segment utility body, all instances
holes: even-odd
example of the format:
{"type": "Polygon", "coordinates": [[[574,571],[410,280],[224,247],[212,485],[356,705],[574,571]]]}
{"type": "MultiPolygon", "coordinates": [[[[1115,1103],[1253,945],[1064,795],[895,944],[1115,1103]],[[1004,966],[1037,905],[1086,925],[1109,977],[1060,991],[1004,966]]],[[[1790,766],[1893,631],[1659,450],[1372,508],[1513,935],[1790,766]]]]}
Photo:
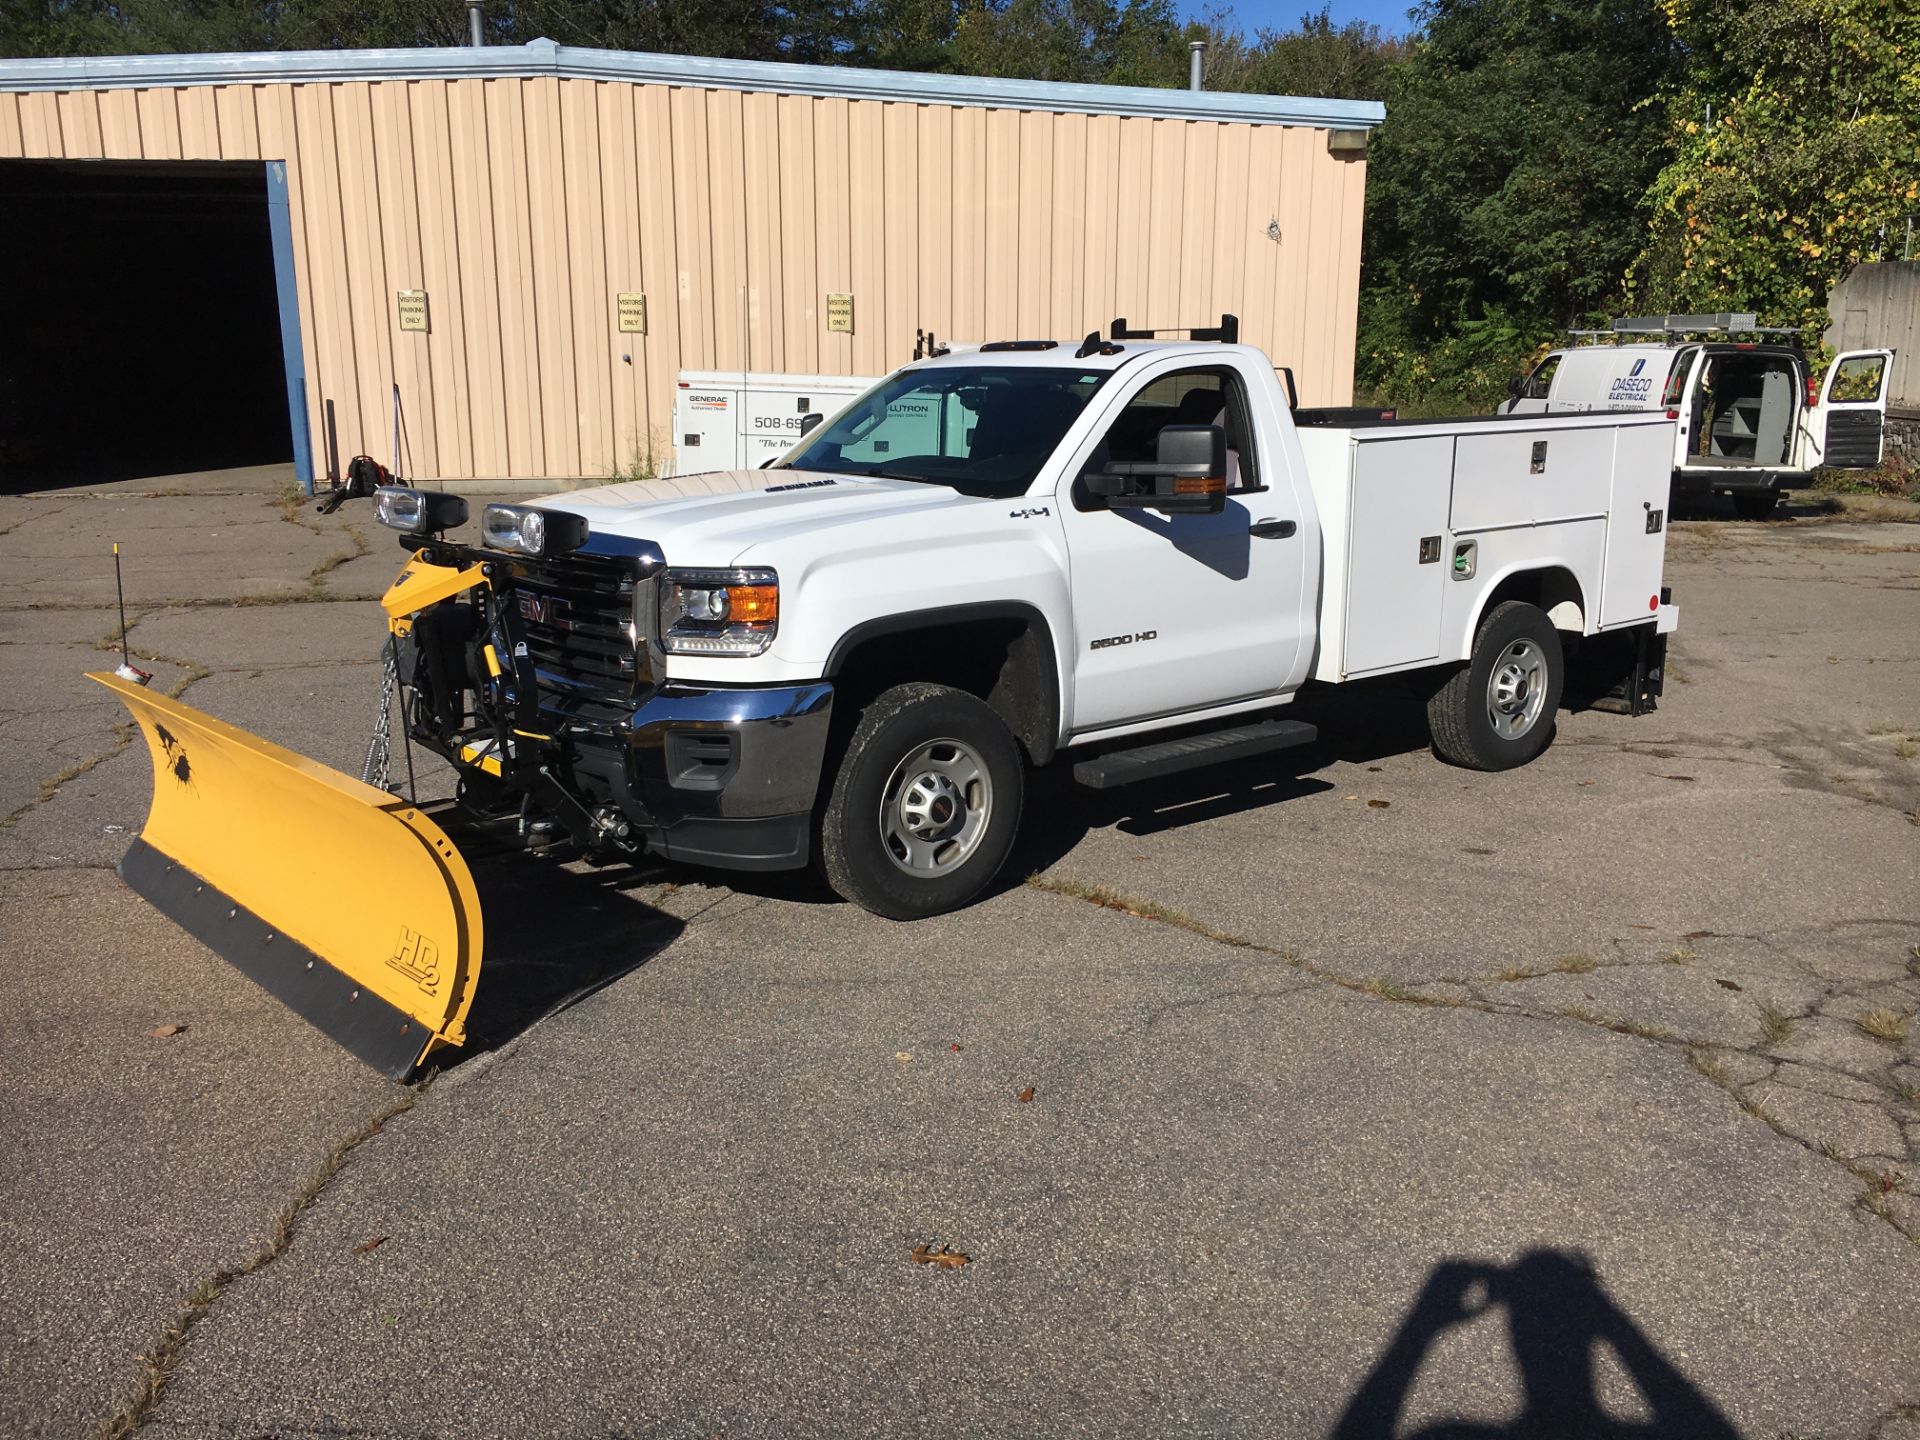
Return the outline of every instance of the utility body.
{"type": "Polygon", "coordinates": [[[1745,518],[1762,518],[1773,511],[1782,492],[1808,485],[1818,468],[1871,469],[1881,464],[1893,349],[1843,351],[1817,379],[1798,344],[1732,337],[1798,334],[1762,328],[1751,313],[1620,319],[1607,332],[1580,332],[1595,342],[1553,350],[1523,379],[1516,379],[1504,413],[1550,414],[1663,409],[1676,422],[1671,478],[1675,495],[1727,494],[1745,518]]]}
{"type": "MultiPolygon", "coordinates": [[[[1445,760],[1490,771],[1525,763],[1549,743],[1573,656],[1592,702],[1632,714],[1652,708],[1661,690],[1665,638],[1678,621],[1662,577],[1673,422],[1661,411],[1392,422],[1361,411],[1295,411],[1288,377],[1223,319],[1207,340],[1161,342],[1122,323],[1081,343],[1009,342],[916,362],[880,381],[767,468],[608,486],[484,512],[479,545],[442,538],[467,517],[457,497],[386,488],[376,503],[413,552],[385,599],[408,736],[456,764],[465,805],[518,827],[536,845],[565,841],[603,860],[644,856],[759,871],[817,864],[838,893],[876,913],[907,920],[965,905],[989,885],[1014,843],[1028,769],[1068,758],[1079,781],[1100,788],[1306,743],[1315,733],[1292,706],[1311,687],[1405,673],[1427,697],[1435,748],[1445,760]]],[[[324,956],[348,977],[410,975],[444,942],[409,931],[368,940],[374,957],[324,956]]],[[[219,807],[218,797],[169,785],[151,697],[129,698],[155,746],[157,805],[219,807]]],[[[416,812],[366,788],[368,823],[420,825],[416,812]]],[[[253,740],[281,778],[298,759],[253,740]]]]}

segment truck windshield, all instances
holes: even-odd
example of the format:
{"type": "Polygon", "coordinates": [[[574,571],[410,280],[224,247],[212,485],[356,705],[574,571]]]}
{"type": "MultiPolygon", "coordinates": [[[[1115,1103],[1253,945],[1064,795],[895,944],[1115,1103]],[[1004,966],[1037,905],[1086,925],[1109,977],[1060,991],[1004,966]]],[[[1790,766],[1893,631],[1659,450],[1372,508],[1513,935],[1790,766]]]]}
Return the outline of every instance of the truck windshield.
{"type": "Polygon", "coordinates": [[[982,365],[907,370],[887,378],[807,439],[775,468],[904,479],[948,486],[971,496],[1006,498],[1024,493],[1084,406],[1112,371],[1024,366],[997,367],[982,365]]]}

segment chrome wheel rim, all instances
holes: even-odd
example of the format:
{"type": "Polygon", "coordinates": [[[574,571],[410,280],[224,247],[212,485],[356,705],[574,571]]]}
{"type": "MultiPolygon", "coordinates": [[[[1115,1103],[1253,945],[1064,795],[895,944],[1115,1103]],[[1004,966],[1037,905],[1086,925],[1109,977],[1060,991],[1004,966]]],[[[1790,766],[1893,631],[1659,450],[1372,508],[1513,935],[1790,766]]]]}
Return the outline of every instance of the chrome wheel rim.
{"type": "Polygon", "coordinates": [[[1493,730],[1500,738],[1511,740],[1522,738],[1533,729],[1543,711],[1547,688],[1548,667],[1546,654],[1538,642],[1530,638],[1522,638],[1509,644],[1496,660],[1489,677],[1487,691],[1487,711],[1493,730]]]}
{"type": "Polygon", "coordinates": [[[975,851],[990,822],[993,802],[992,784],[985,764],[971,747],[955,739],[940,738],[916,747],[895,766],[883,791],[878,818],[881,844],[896,867],[917,879],[935,878],[958,869],[975,851]]]}

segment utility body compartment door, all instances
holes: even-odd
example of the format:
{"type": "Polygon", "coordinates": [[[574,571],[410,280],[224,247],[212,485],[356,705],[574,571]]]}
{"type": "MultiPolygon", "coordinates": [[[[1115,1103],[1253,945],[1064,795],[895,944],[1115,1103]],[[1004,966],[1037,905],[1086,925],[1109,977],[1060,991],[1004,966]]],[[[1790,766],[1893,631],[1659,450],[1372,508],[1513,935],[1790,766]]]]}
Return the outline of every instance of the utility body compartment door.
{"type": "Polygon", "coordinates": [[[1597,629],[1641,621],[1656,613],[1664,568],[1666,516],[1671,484],[1669,465],[1673,444],[1673,431],[1665,425],[1624,427],[1615,432],[1609,511],[1597,629]]]}
{"type": "Polygon", "coordinates": [[[1376,439],[1354,445],[1347,535],[1345,619],[1341,672],[1356,675],[1439,657],[1442,620],[1442,596],[1447,574],[1448,515],[1455,441],[1450,436],[1376,439]]]}

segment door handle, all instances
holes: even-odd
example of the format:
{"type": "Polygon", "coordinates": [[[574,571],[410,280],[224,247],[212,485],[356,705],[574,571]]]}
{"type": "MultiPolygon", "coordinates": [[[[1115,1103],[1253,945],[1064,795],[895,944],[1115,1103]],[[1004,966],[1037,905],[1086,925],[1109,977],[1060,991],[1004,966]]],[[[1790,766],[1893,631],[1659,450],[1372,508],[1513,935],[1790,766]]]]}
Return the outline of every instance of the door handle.
{"type": "Polygon", "coordinates": [[[1293,536],[1298,529],[1295,521],[1268,518],[1257,521],[1249,527],[1249,534],[1256,538],[1288,538],[1293,536]]]}

